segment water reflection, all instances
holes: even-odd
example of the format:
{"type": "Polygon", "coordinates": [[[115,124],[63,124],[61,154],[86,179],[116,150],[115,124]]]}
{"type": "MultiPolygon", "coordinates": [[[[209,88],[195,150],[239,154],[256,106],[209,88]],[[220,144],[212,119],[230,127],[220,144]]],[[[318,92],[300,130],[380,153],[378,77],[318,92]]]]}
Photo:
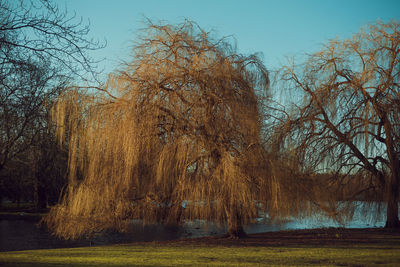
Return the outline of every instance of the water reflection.
{"type": "Polygon", "coordinates": [[[8,251],[21,250],[72,247],[103,245],[122,243],[149,241],[171,240],[178,239],[185,235],[184,230],[180,227],[157,225],[148,225],[144,226],[140,224],[133,224],[127,233],[107,232],[95,235],[94,238],[77,240],[64,240],[54,237],[46,230],[37,226],[37,223],[31,220],[0,220],[0,251],[8,251]]]}
{"type": "MultiPolygon", "coordinates": [[[[107,232],[90,239],[85,239],[74,241],[67,241],[56,238],[52,236],[45,230],[36,226],[36,221],[26,220],[0,220],[0,251],[7,251],[51,248],[74,247],[94,245],[103,245],[147,241],[158,241],[179,239],[224,234],[227,228],[211,223],[206,223],[200,220],[187,223],[182,226],[144,225],[137,223],[133,224],[127,233],[123,233],[107,232]]],[[[376,212],[369,213],[370,216],[360,212],[356,212],[352,220],[344,225],[338,223],[331,219],[317,215],[305,218],[298,218],[281,222],[273,222],[261,220],[257,223],[246,226],[245,231],[250,234],[254,233],[295,229],[306,229],[328,227],[364,228],[377,227],[383,227],[385,222],[382,216],[375,216],[376,212]]]]}

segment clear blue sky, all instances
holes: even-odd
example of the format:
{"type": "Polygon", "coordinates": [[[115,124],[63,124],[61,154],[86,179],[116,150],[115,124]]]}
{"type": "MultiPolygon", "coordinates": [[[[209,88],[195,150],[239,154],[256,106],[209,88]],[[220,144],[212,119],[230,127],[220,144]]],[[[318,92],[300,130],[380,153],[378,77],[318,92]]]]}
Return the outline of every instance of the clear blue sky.
{"type": "Polygon", "coordinates": [[[121,60],[129,60],[130,48],[135,37],[135,32],[143,26],[143,18],[147,17],[155,21],[161,20],[170,23],[180,23],[185,18],[193,20],[206,30],[215,30],[220,37],[232,35],[236,38],[239,52],[244,53],[262,52],[264,56],[264,62],[268,69],[275,69],[286,62],[286,57],[314,52],[326,41],[335,37],[346,38],[359,31],[361,26],[374,22],[379,19],[386,22],[392,19],[400,20],[400,0],[394,0],[258,0],[122,0],[63,0],[57,2],[61,7],[65,7],[70,11],[76,11],[77,15],[90,20],[91,26],[90,36],[99,39],[106,39],[108,44],[105,49],[92,54],[95,59],[107,58],[101,65],[105,72],[109,72],[118,67],[121,60]]]}

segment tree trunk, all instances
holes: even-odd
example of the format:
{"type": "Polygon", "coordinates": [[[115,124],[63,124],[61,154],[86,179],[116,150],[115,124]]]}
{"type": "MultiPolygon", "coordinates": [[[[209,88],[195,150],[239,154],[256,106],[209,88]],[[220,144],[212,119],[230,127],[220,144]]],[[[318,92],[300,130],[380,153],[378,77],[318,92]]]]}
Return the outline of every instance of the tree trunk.
{"type": "Polygon", "coordinates": [[[398,214],[399,191],[399,183],[400,177],[399,179],[400,173],[398,172],[394,172],[391,177],[390,181],[388,181],[386,197],[387,197],[387,220],[385,226],[385,228],[400,228],[400,222],[398,214]]]}
{"type": "Polygon", "coordinates": [[[238,239],[243,238],[247,236],[244,230],[242,225],[228,225],[228,234],[227,232],[228,237],[234,239],[238,239]]]}
{"type": "Polygon", "coordinates": [[[228,218],[228,231],[227,235],[229,238],[236,239],[242,238],[247,236],[243,228],[242,221],[239,212],[235,210],[234,212],[233,210],[228,218]]]}
{"type": "Polygon", "coordinates": [[[395,149],[395,145],[398,141],[396,136],[393,132],[393,125],[391,124],[386,112],[383,112],[383,114],[379,116],[382,117],[384,124],[383,124],[385,131],[386,136],[385,140],[387,152],[388,159],[389,159],[391,174],[388,178],[386,185],[387,213],[387,219],[386,223],[385,228],[400,228],[400,223],[398,215],[399,188],[400,182],[400,161],[399,156],[395,149]]]}
{"type": "Polygon", "coordinates": [[[47,208],[47,198],[46,189],[43,185],[42,181],[41,181],[40,177],[37,176],[35,179],[34,190],[34,199],[35,207],[37,211],[41,211],[47,208]]]}

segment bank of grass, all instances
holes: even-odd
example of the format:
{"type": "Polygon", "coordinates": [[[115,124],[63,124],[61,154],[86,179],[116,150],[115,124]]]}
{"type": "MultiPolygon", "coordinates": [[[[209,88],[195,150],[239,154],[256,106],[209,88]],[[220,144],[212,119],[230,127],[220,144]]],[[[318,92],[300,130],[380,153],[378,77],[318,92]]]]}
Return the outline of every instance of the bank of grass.
{"type": "Polygon", "coordinates": [[[232,240],[221,238],[208,238],[152,243],[143,243],[93,247],[5,252],[0,253],[0,266],[275,266],[283,265],[298,266],[400,266],[400,233],[393,233],[380,229],[375,230],[347,229],[340,230],[312,230],[290,231],[252,235],[242,240],[232,240]]]}
{"type": "Polygon", "coordinates": [[[67,249],[37,250],[0,253],[0,262],[6,266],[106,266],[198,266],[202,265],[209,266],[258,266],[289,265],[304,266],[315,265],[322,266],[376,266],[384,264],[386,266],[398,266],[400,262],[400,246],[394,247],[375,245],[358,245],[342,247],[250,247],[200,246],[142,245],[117,246],[72,248],[67,249]]]}

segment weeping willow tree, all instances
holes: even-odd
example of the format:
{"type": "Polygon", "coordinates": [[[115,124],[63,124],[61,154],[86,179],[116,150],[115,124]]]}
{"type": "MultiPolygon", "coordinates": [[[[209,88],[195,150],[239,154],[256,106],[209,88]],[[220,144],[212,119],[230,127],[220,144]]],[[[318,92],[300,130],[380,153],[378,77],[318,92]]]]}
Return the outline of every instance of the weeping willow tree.
{"type": "Polygon", "coordinates": [[[181,223],[186,220],[203,219],[228,225],[228,232],[232,237],[244,234],[242,226],[257,218],[260,210],[268,211],[270,216],[289,209],[289,202],[278,181],[278,169],[270,158],[261,141],[262,109],[269,86],[268,72],[256,55],[244,56],[236,53],[226,38],[214,41],[209,34],[190,21],[186,21],[178,26],[149,24],[140,40],[133,50],[133,60],[121,70],[111,75],[105,87],[97,89],[97,93],[76,88],[68,91],[60,98],[54,112],[54,118],[58,125],[58,137],[69,145],[69,186],[61,202],[51,210],[45,221],[54,233],[65,238],[73,238],[110,228],[123,231],[132,219],[139,219],[146,223],[181,223]]]}
{"type": "Polygon", "coordinates": [[[332,40],[321,51],[309,56],[307,64],[286,67],[282,77],[290,93],[303,99],[303,103],[297,106],[281,127],[286,136],[283,140],[297,149],[299,157],[311,163],[314,168],[319,168],[332,173],[331,186],[336,187],[338,200],[352,204],[356,200],[366,200],[373,204],[386,204],[386,228],[400,228],[398,209],[400,186],[400,131],[399,105],[400,91],[400,24],[395,21],[388,23],[377,23],[346,40],[332,40]]]}

